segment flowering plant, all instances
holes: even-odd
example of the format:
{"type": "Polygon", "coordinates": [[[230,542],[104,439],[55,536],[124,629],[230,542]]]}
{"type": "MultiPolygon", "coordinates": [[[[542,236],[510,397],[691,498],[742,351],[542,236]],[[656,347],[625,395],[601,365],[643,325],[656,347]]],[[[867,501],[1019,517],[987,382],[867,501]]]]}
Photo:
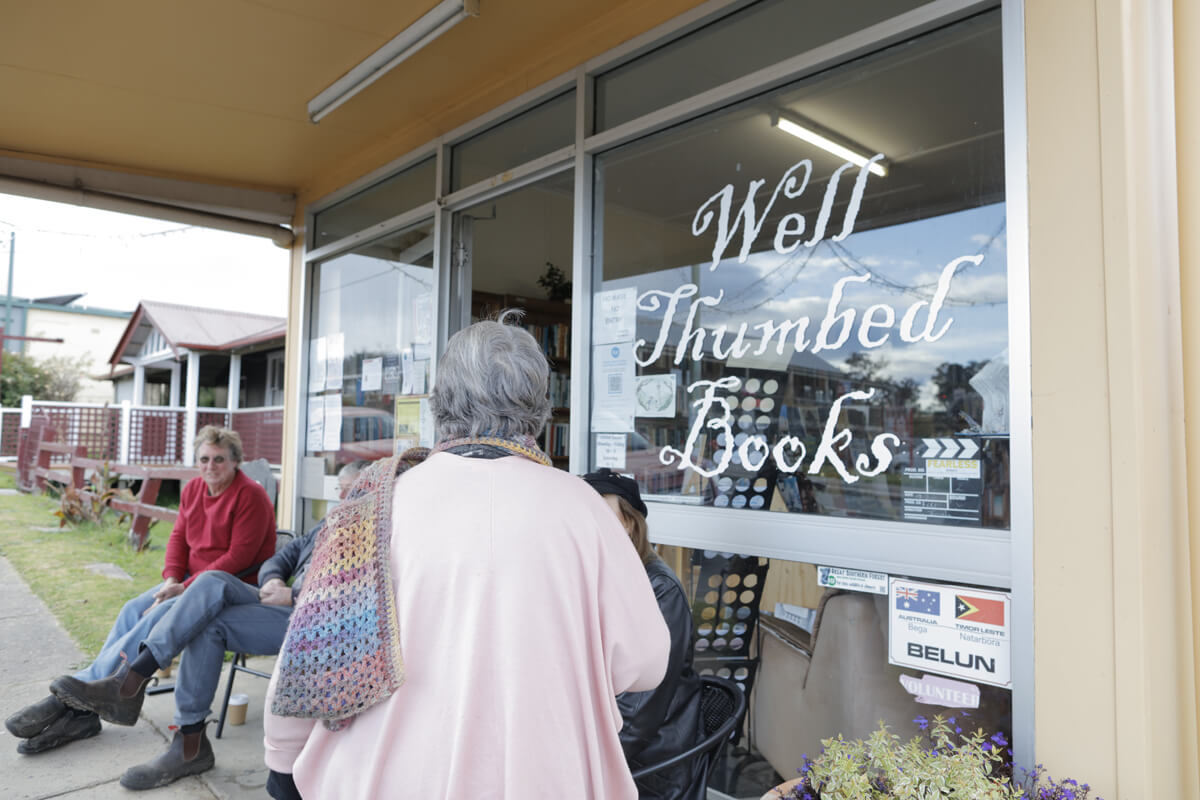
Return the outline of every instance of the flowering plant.
{"type": "Polygon", "coordinates": [[[805,756],[799,777],[767,795],[785,800],[881,800],[886,797],[913,800],[953,797],[975,800],[1089,800],[1090,786],[1072,780],[1052,781],[1041,764],[1031,771],[1024,771],[1024,780],[1014,780],[1007,738],[1000,732],[986,738],[982,730],[964,731],[956,718],[935,716],[932,721],[920,716],[915,720],[926,735],[904,742],[883,724],[865,740],[845,740],[841,736],[823,741],[824,751],[815,761],[805,756]]]}

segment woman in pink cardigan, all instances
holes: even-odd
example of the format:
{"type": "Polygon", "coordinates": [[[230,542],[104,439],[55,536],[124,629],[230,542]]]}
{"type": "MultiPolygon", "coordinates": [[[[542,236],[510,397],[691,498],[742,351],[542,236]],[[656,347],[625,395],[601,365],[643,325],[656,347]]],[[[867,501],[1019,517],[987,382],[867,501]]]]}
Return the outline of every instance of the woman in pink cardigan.
{"type": "Polygon", "coordinates": [[[602,498],[579,478],[554,469],[534,441],[549,417],[547,361],[533,337],[501,322],[479,322],[451,337],[431,400],[439,445],[379,462],[360,477],[353,496],[328,517],[269,689],[265,733],[266,761],[273,773],[268,787],[274,797],[466,799],[560,797],[631,800],[638,797],[617,736],[623,722],[614,697],[620,692],[652,690],[664,676],[671,641],[637,552],[602,498]]]}

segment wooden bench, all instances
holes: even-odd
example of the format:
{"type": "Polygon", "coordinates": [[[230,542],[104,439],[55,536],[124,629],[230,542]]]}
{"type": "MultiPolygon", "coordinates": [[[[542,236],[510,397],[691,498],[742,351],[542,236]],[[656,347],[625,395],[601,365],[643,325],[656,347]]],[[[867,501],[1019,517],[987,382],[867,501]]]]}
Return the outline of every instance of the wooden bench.
{"type": "Polygon", "coordinates": [[[41,442],[38,447],[36,465],[32,471],[36,489],[43,492],[48,481],[74,488],[85,500],[95,500],[98,495],[87,486],[86,477],[88,470],[104,472],[112,476],[142,481],[139,491],[133,500],[114,498],[108,501],[111,508],[132,515],[132,521],[129,538],[139,552],[145,547],[151,522],[158,521],[174,524],[179,512],[155,505],[163,480],[178,480],[183,484],[200,474],[198,469],[189,467],[125,465],[85,457],[86,449],[82,444],[74,446],[50,442],[41,442]],[[51,460],[55,454],[71,456],[68,462],[52,467],[51,460]]]}

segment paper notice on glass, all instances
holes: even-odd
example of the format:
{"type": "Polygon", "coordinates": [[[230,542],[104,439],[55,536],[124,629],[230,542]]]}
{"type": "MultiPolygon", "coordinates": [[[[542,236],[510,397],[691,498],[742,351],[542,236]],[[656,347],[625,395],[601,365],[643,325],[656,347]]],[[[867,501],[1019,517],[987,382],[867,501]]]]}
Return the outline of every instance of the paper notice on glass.
{"type": "Polygon", "coordinates": [[[593,412],[591,426],[592,432],[633,432],[635,407],[635,366],[631,341],[613,344],[597,345],[593,347],[593,412]]]}
{"type": "Polygon", "coordinates": [[[429,362],[426,360],[414,360],[413,364],[412,381],[413,394],[426,394],[426,378],[429,362]]]}
{"type": "Polygon", "coordinates": [[[401,383],[400,364],[400,359],[398,355],[392,354],[388,354],[383,357],[383,381],[382,390],[384,394],[390,394],[394,395],[399,393],[401,383]]]}
{"type": "Polygon", "coordinates": [[[676,395],[677,377],[675,373],[636,376],[635,383],[636,416],[666,418],[674,417],[676,412],[676,395]]]}
{"type": "Polygon", "coordinates": [[[319,337],[310,341],[308,392],[319,392],[325,390],[326,368],[326,337],[319,337]]]}
{"type": "Polygon", "coordinates": [[[626,465],[626,434],[605,434],[596,434],[596,468],[606,467],[616,470],[623,470],[626,465]]]}
{"type": "Polygon", "coordinates": [[[326,377],[325,388],[339,390],[343,388],[344,334],[340,332],[327,337],[326,352],[326,377]]]}
{"type": "Polygon", "coordinates": [[[324,420],[323,449],[327,451],[335,451],[340,449],[341,443],[342,413],[342,393],[323,395],[324,403],[324,420]]]}
{"type": "Polygon", "coordinates": [[[426,398],[410,397],[397,397],[395,401],[394,416],[395,425],[394,432],[394,453],[399,454],[411,447],[417,446],[421,443],[422,433],[423,412],[427,407],[426,398]]]}
{"type": "Polygon", "coordinates": [[[635,337],[636,311],[636,287],[620,289],[596,293],[593,308],[593,344],[632,341],[635,337]]]}
{"type": "Polygon", "coordinates": [[[383,361],[382,357],[363,359],[361,370],[361,389],[364,391],[379,391],[382,387],[382,375],[383,361]]]}
{"type": "Polygon", "coordinates": [[[402,383],[400,393],[406,395],[410,395],[415,393],[415,389],[414,362],[411,348],[404,350],[401,356],[401,361],[402,383]]]}
{"type": "Polygon", "coordinates": [[[320,396],[308,396],[308,415],[306,441],[306,450],[310,452],[323,451],[324,433],[324,399],[320,396]]]}

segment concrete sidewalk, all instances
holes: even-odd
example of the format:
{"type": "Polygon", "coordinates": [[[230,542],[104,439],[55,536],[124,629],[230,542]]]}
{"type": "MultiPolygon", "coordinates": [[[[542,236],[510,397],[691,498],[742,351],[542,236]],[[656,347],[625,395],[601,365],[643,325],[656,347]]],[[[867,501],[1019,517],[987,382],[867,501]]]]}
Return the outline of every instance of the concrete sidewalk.
{"type": "MultiPolygon", "coordinates": [[[[174,709],[172,692],[147,697],[139,723],[131,728],[104,724],[100,735],[31,757],[16,753],[17,740],[0,725],[0,796],[6,800],[53,798],[100,800],[137,797],[194,800],[266,798],[267,770],[262,761],[262,712],[267,680],[240,672],[234,690],[251,696],[245,726],[226,726],[221,740],[215,739],[215,723],[207,728],[216,758],[216,767],[200,776],[184,778],[167,787],[145,792],[130,792],[118,783],[125,768],[151,759],[164,750],[172,735],[169,729],[174,709]]],[[[42,601],[37,598],[8,561],[0,555],[0,716],[4,717],[46,695],[49,681],[80,666],[85,658],[42,601]]],[[[213,706],[216,716],[224,690],[228,666],[213,706]]],[[[273,658],[258,659],[258,667],[269,671],[273,658]]]]}

